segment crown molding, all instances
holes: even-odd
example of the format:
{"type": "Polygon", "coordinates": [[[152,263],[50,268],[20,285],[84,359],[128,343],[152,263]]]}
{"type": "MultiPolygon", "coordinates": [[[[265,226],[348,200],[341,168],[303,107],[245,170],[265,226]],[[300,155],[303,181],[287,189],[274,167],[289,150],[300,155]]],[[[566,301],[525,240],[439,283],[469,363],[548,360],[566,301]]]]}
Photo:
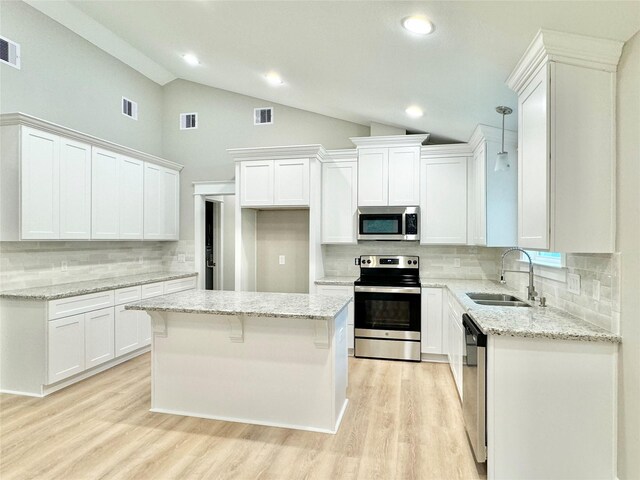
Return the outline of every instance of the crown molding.
{"type": "Polygon", "coordinates": [[[326,151],[327,157],[322,161],[327,162],[353,161],[357,160],[358,155],[357,153],[357,149],[353,148],[351,149],[335,149],[326,151]]]}
{"type": "Polygon", "coordinates": [[[65,0],[50,1],[44,0],[23,0],[29,5],[67,28],[110,55],[116,58],[159,85],[164,85],[176,79],[176,75],[148,57],[110,30],[65,0]]]}
{"type": "Polygon", "coordinates": [[[321,161],[327,157],[327,152],[322,145],[316,144],[310,145],[279,146],[267,147],[257,147],[243,148],[227,149],[228,153],[235,162],[256,160],[279,159],[304,158],[315,158],[321,161]]]}
{"type": "Polygon", "coordinates": [[[363,137],[351,137],[350,139],[358,148],[369,147],[395,147],[420,146],[429,138],[430,134],[414,134],[410,135],[399,135],[385,136],[363,137]]]}
{"type": "Polygon", "coordinates": [[[611,72],[616,72],[618,63],[624,42],[541,29],[536,35],[506,81],[509,88],[519,93],[543,64],[551,61],[611,72]]]}
{"type": "Polygon", "coordinates": [[[462,156],[467,157],[472,155],[472,149],[468,143],[463,143],[459,144],[430,145],[422,146],[421,151],[421,159],[446,156],[462,156]]]}
{"type": "MultiPolygon", "coordinates": [[[[495,127],[482,124],[478,124],[474,130],[468,142],[472,150],[475,150],[482,141],[487,141],[496,142],[501,144],[502,140],[502,129],[495,127]]],[[[510,144],[517,144],[518,138],[516,131],[505,129],[505,143],[510,144]]]]}
{"type": "Polygon", "coordinates": [[[183,169],[183,165],[137,150],[62,126],[38,118],[24,113],[17,112],[15,113],[0,114],[0,126],[13,126],[22,125],[89,144],[94,147],[103,148],[110,151],[179,171],[183,169]]]}

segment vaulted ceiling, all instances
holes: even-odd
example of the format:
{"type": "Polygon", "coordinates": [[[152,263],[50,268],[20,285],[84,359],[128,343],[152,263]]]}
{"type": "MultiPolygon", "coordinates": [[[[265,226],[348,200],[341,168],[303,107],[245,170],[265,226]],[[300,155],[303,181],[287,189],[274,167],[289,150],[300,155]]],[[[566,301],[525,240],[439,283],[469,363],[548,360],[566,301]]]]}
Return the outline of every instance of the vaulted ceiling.
{"type": "MultiPolygon", "coordinates": [[[[363,124],[375,122],[431,133],[436,141],[466,141],[477,123],[499,126],[501,119],[494,109],[498,105],[516,107],[517,98],[503,83],[539,28],[543,28],[625,41],[640,29],[640,2],[636,1],[426,1],[422,2],[378,1],[93,1],[49,2],[26,0],[32,5],[60,21],[161,84],[180,78],[363,124]],[[433,35],[417,37],[402,28],[401,19],[412,14],[424,14],[436,25],[433,35]],[[265,82],[264,74],[273,69],[281,75],[285,84],[274,87],[265,82]],[[420,105],[425,116],[413,120],[404,113],[408,105],[420,105]],[[198,55],[200,66],[188,66],[181,56],[188,52],[198,55]],[[92,40],[102,28],[108,35],[92,40]]],[[[507,128],[516,128],[516,115],[507,118],[507,128]]]]}

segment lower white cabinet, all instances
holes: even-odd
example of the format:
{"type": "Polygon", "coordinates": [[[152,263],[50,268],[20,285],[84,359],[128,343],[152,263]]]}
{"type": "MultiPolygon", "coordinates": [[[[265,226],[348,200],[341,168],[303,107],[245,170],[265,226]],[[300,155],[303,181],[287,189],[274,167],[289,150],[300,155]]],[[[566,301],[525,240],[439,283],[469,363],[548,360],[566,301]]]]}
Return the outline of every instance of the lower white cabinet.
{"type": "Polygon", "coordinates": [[[94,367],[114,358],[114,311],[111,307],[84,314],[84,320],[85,340],[84,344],[85,350],[85,370],[94,367]]]}
{"type": "Polygon", "coordinates": [[[125,310],[125,305],[120,305],[115,307],[115,344],[116,356],[120,356],[135,350],[143,346],[140,336],[140,331],[139,320],[140,316],[138,311],[132,310],[125,310]]]}
{"type": "Polygon", "coordinates": [[[445,353],[443,347],[443,336],[442,332],[443,322],[443,288],[423,288],[421,299],[422,304],[421,311],[421,353],[430,354],[441,354],[445,353]]]}
{"type": "Polygon", "coordinates": [[[81,372],[85,369],[85,314],[80,314],[48,322],[48,383],[51,384],[81,372]]]}
{"type": "Polygon", "coordinates": [[[462,324],[462,315],[464,311],[452,294],[448,294],[447,319],[446,325],[447,331],[447,353],[450,367],[460,399],[463,399],[462,382],[464,357],[465,353],[465,339],[464,330],[462,324]]]}
{"type": "MultiPolygon", "coordinates": [[[[317,294],[332,296],[351,296],[353,299],[354,291],[354,287],[347,285],[318,285],[316,290],[317,294]]],[[[347,329],[347,344],[349,349],[354,349],[354,303],[352,299],[348,306],[347,329]]]]}

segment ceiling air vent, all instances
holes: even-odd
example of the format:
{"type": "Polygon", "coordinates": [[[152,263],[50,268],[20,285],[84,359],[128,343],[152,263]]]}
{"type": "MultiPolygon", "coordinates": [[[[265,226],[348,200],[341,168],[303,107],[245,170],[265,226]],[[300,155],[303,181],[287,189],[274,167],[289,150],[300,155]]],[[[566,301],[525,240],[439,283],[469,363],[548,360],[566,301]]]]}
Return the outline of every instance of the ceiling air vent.
{"type": "Polygon", "coordinates": [[[130,100],[122,96],[122,114],[135,120],[139,119],[138,118],[138,107],[137,103],[130,100]]]}
{"type": "Polygon", "coordinates": [[[258,108],[254,109],[254,125],[258,125],[273,124],[273,107],[266,107],[264,108],[258,108]]]}
{"type": "Polygon", "coordinates": [[[197,129],[198,125],[197,117],[198,113],[181,113],[180,116],[180,130],[191,129],[197,129]]]}
{"type": "Polygon", "coordinates": [[[0,36],[0,61],[11,66],[15,68],[20,69],[20,45],[10,40],[0,36]]]}

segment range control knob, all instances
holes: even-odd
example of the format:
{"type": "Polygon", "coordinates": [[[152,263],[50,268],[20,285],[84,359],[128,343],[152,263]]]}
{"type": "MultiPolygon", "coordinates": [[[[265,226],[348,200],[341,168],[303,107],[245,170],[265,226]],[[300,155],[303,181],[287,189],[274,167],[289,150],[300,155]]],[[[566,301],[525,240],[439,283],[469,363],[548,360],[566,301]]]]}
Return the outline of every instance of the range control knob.
{"type": "Polygon", "coordinates": [[[369,260],[371,259],[367,260],[367,264],[371,264],[371,260],[369,260]]]}

